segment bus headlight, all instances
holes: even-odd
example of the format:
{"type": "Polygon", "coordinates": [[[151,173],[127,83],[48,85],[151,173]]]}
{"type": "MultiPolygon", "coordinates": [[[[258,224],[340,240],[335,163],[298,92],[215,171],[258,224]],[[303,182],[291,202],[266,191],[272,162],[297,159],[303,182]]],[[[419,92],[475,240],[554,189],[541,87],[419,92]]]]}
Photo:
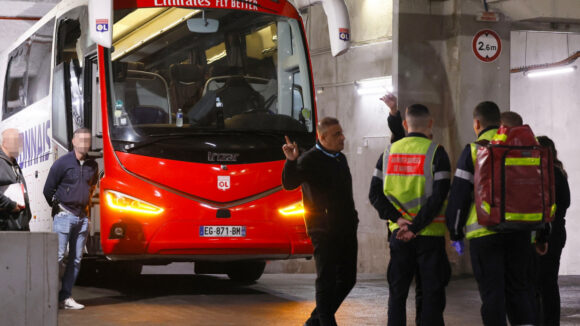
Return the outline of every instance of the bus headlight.
{"type": "Polygon", "coordinates": [[[292,205],[282,208],[278,210],[281,215],[286,216],[302,216],[305,212],[305,210],[302,201],[301,201],[292,205]]]}
{"type": "Polygon", "coordinates": [[[165,210],[152,204],[128,195],[119,192],[108,190],[104,191],[107,205],[112,208],[118,210],[150,215],[155,215],[159,214],[165,210]]]}

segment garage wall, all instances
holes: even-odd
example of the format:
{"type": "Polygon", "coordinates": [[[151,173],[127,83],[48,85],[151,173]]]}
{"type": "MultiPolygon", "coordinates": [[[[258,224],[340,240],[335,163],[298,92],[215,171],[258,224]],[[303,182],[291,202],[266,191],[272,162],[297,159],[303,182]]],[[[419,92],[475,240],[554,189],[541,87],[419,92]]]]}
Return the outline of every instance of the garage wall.
{"type": "MultiPolygon", "coordinates": [[[[547,77],[531,79],[520,73],[511,74],[511,110],[521,114],[525,123],[529,124],[537,135],[547,135],[555,142],[559,157],[568,173],[568,180],[571,190],[571,207],[567,210],[566,225],[568,236],[561,260],[560,274],[576,275],[580,273],[580,238],[576,236],[580,230],[580,203],[578,199],[580,179],[580,151],[577,139],[577,134],[580,109],[580,69],[572,73],[547,77]]],[[[580,49],[580,34],[524,31],[513,31],[512,35],[511,56],[511,66],[514,67],[555,62],[562,60],[580,49]]],[[[580,66],[578,59],[572,66],[580,66]]]]}

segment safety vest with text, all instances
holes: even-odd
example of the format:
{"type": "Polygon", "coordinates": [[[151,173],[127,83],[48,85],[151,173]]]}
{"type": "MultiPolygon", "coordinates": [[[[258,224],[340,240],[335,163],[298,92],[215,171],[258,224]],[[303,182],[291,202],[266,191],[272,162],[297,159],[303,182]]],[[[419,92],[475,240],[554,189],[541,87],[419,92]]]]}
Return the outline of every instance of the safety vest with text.
{"type": "MultiPolygon", "coordinates": [[[[433,171],[433,161],[438,145],[429,139],[421,137],[406,137],[394,143],[386,149],[383,156],[384,184],[384,194],[406,220],[412,221],[431,195],[433,190],[433,184],[438,176],[433,171]]],[[[431,223],[420,231],[417,235],[428,236],[444,236],[446,231],[444,212],[446,204],[444,205],[431,223]]],[[[389,221],[389,229],[393,232],[400,227],[396,223],[389,221]]],[[[442,178],[449,177],[449,172],[442,172],[442,178]]]]}
{"type": "MultiPolygon", "coordinates": [[[[481,225],[478,223],[477,214],[474,201],[472,202],[466,224],[466,238],[471,239],[485,236],[493,234],[496,234],[496,232],[492,231],[486,227],[481,225]]],[[[490,141],[496,136],[498,129],[490,129],[478,137],[477,141],[485,140],[490,141]]],[[[470,143],[471,151],[471,156],[474,168],[475,169],[476,160],[477,156],[477,152],[480,145],[474,143],[470,143]]]]}

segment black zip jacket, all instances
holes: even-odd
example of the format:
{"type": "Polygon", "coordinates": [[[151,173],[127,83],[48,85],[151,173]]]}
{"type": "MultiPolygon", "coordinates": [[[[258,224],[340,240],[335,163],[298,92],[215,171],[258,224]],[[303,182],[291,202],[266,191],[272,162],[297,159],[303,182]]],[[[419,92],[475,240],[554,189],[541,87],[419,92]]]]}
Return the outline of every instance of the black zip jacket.
{"type": "Polygon", "coordinates": [[[305,216],[307,231],[310,236],[316,233],[327,233],[333,235],[344,235],[356,232],[358,224],[358,215],[354,203],[352,187],[352,179],[346,158],[341,152],[335,157],[331,157],[321,144],[317,143],[320,149],[314,147],[304,153],[295,161],[287,160],[282,173],[282,182],[284,189],[291,190],[302,186],[303,202],[306,211],[305,216]]]}
{"type": "Polygon", "coordinates": [[[16,183],[20,183],[24,184],[24,189],[27,189],[24,177],[20,168],[16,160],[10,158],[0,149],[0,230],[5,230],[10,228],[6,221],[9,217],[17,223],[11,223],[10,231],[11,230],[29,230],[29,222],[31,218],[31,214],[27,190],[24,194],[25,205],[27,207],[16,214],[11,212],[18,204],[3,194],[8,185],[16,183]],[[18,229],[12,227],[18,225],[18,229]]]}
{"type": "Polygon", "coordinates": [[[77,159],[74,151],[71,151],[55,161],[49,172],[44,188],[43,193],[48,203],[52,206],[54,198],[66,209],[77,216],[82,217],[87,215],[92,187],[96,186],[98,175],[98,165],[93,159],[87,158],[82,165],[77,159]]]}

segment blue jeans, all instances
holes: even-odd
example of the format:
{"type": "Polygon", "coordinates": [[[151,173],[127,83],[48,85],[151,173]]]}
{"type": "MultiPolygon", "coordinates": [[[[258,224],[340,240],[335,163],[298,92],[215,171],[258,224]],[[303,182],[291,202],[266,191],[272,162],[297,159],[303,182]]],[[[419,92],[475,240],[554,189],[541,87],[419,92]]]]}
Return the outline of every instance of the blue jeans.
{"type": "Polygon", "coordinates": [[[80,218],[67,212],[60,212],[54,217],[53,226],[53,231],[58,234],[59,241],[58,256],[59,267],[64,268],[64,273],[62,277],[62,287],[59,293],[59,302],[71,297],[73,286],[79,273],[82,256],[88,233],[88,218],[84,217],[80,218]],[[63,266],[64,257],[68,244],[69,252],[66,266],[63,266]]]}

